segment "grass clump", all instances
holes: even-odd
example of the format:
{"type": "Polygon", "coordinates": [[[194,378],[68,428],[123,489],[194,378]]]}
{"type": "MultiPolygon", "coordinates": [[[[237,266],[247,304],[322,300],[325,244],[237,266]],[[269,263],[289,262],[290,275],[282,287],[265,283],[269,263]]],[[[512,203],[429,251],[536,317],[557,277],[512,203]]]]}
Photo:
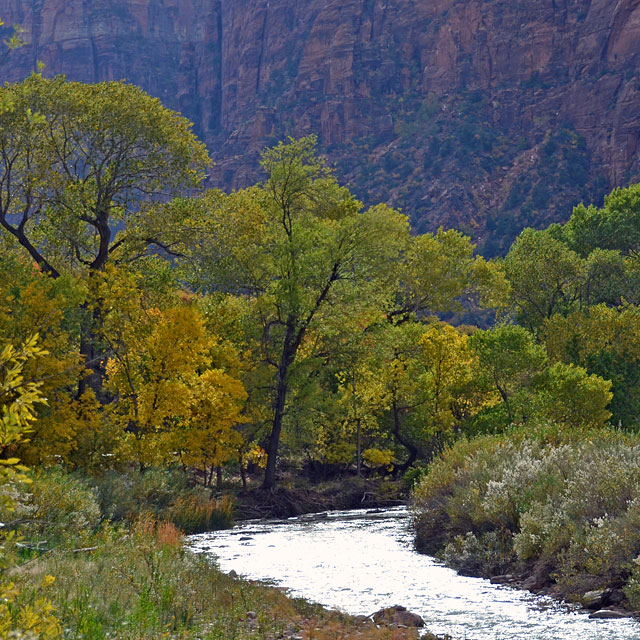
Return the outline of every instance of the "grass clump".
{"type": "Polygon", "coordinates": [[[214,499],[202,492],[195,492],[178,496],[166,513],[169,520],[182,530],[189,533],[196,533],[229,528],[233,526],[234,514],[234,507],[232,498],[228,495],[224,495],[218,499],[214,499]]]}

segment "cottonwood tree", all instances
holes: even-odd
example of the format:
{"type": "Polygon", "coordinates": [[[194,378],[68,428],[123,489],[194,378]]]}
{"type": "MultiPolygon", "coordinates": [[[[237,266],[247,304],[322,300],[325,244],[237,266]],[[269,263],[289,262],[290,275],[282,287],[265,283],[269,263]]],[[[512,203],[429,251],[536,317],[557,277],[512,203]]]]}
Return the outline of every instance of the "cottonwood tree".
{"type": "Polygon", "coordinates": [[[379,206],[360,213],[361,205],[346,189],[339,186],[332,174],[315,155],[315,138],[310,137],[279,144],[263,154],[262,165],[269,176],[264,186],[227,195],[214,191],[199,202],[186,205],[199,209],[203,226],[201,241],[193,249],[195,278],[202,287],[244,294],[256,300],[254,308],[260,325],[259,346],[263,365],[269,369],[270,413],[264,488],[271,489],[275,486],[276,462],[296,367],[304,357],[301,347],[309,331],[319,331],[328,317],[349,313],[350,303],[367,295],[376,296],[387,292],[384,283],[389,276],[390,265],[397,261],[409,240],[407,218],[387,207],[379,206]]]}
{"type": "MultiPolygon", "coordinates": [[[[102,271],[109,262],[130,262],[143,255],[150,244],[171,250],[166,231],[169,224],[154,205],[160,200],[185,192],[198,186],[209,161],[205,148],[194,136],[189,122],[134,86],[116,82],[89,84],[67,81],[61,76],[49,80],[34,74],[22,82],[5,85],[0,91],[0,102],[5,108],[0,114],[0,231],[14,239],[46,273],[56,277],[63,273],[93,273],[102,271]]],[[[103,359],[94,337],[96,327],[101,322],[99,302],[88,317],[82,336],[82,352],[91,371],[90,386],[99,392],[101,388],[103,359]]]]}

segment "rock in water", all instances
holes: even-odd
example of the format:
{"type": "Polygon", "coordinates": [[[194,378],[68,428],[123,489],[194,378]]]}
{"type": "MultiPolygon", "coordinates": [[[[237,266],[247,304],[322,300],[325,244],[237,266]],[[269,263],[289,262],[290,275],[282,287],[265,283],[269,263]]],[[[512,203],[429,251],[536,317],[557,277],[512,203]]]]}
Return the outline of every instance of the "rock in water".
{"type": "Polygon", "coordinates": [[[585,593],[581,600],[583,606],[588,609],[599,609],[605,604],[604,600],[607,593],[603,590],[593,590],[585,593]]]}
{"type": "Polygon", "coordinates": [[[425,627],[424,621],[420,615],[409,611],[403,606],[396,605],[391,607],[384,608],[376,612],[371,616],[377,624],[383,623],[400,625],[408,627],[425,627]]]}
{"type": "Polygon", "coordinates": [[[620,611],[613,610],[607,609],[601,609],[590,614],[589,617],[591,619],[614,619],[625,618],[630,617],[630,614],[620,611]]]}

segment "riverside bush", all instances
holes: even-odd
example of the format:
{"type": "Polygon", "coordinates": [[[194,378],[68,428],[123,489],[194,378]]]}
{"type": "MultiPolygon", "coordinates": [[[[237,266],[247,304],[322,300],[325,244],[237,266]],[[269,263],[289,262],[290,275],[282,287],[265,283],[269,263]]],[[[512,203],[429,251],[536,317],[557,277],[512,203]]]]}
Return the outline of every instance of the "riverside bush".
{"type": "Polygon", "coordinates": [[[453,566],[467,572],[494,573],[503,571],[509,559],[529,563],[544,561],[557,582],[578,593],[581,589],[615,587],[627,582],[629,598],[640,604],[639,572],[633,561],[640,553],[640,438],[607,430],[572,432],[549,428],[526,433],[521,428],[507,435],[489,436],[457,443],[432,464],[428,473],[415,488],[413,514],[417,547],[422,550],[443,552],[444,559],[453,566]]]}
{"type": "Polygon", "coordinates": [[[101,521],[101,513],[97,498],[97,492],[79,477],[55,468],[37,473],[30,484],[24,486],[16,504],[13,516],[20,526],[20,531],[28,540],[35,537],[47,537],[49,545],[63,541],[74,544],[79,537],[85,537],[98,528],[101,521]]]}

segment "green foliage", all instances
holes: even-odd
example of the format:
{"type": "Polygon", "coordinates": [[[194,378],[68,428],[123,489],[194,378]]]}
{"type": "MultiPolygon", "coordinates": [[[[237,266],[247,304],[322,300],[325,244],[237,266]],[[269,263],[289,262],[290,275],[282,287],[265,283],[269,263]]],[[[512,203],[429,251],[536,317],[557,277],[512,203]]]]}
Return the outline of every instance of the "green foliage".
{"type": "Polygon", "coordinates": [[[601,209],[594,206],[585,207],[581,204],[574,208],[573,214],[566,226],[566,233],[568,241],[573,248],[582,255],[586,256],[597,248],[618,250],[625,255],[635,256],[640,248],[640,185],[635,184],[628,187],[615,189],[605,198],[604,205],[601,209]]]}
{"type": "Polygon", "coordinates": [[[77,544],[99,527],[102,517],[95,490],[91,488],[85,480],[65,472],[58,468],[39,472],[28,486],[28,491],[22,494],[16,506],[14,517],[18,522],[25,521],[20,526],[20,531],[31,542],[40,539],[46,540],[49,546],[56,544],[77,544]]]}
{"type": "Polygon", "coordinates": [[[525,229],[518,237],[509,252],[504,262],[505,272],[511,286],[511,295],[517,309],[518,320],[531,330],[538,330],[542,323],[556,313],[569,312],[579,297],[584,279],[584,263],[577,254],[555,237],[551,231],[536,231],[532,229],[525,229]]]}
{"type": "Polygon", "coordinates": [[[482,386],[498,393],[507,411],[509,423],[524,421],[529,413],[527,405],[531,394],[527,390],[536,375],[540,373],[547,363],[547,356],[543,347],[537,344],[531,334],[522,327],[511,325],[503,325],[487,331],[474,333],[469,340],[471,349],[478,359],[477,381],[482,386]]]}
{"type": "Polygon", "coordinates": [[[626,306],[619,309],[610,308],[603,305],[596,305],[584,311],[577,311],[565,317],[555,316],[545,324],[544,338],[552,359],[581,366],[588,371],[611,381],[613,397],[610,407],[612,414],[612,422],[635,431],[638,427],[638,412],[640,408],[640,396],[638,392],[640,347],[639,339],[640,311],[636,306],[626,306]]]}
{"type": "Polygon", "coordinates": [[[150,242],[163,240],[155,233],[153,200],[197,186],[203,178],[208,159],[204,146],[193,137],[190,123],[132,85],[121,83],[86,84],[66,81],[63,76],[49,80],[35,74],[20,83],[6,85],[0,91],[0,102],[11,104],[11,108],[0,114],[0,223],[2,230],[20,244],[44,270],[54,275],[79,269],[102,269],[108,260],[132,259],[150,242]],[[116,234],[114,225],[119,225],[121,230],[116,234]]]}

